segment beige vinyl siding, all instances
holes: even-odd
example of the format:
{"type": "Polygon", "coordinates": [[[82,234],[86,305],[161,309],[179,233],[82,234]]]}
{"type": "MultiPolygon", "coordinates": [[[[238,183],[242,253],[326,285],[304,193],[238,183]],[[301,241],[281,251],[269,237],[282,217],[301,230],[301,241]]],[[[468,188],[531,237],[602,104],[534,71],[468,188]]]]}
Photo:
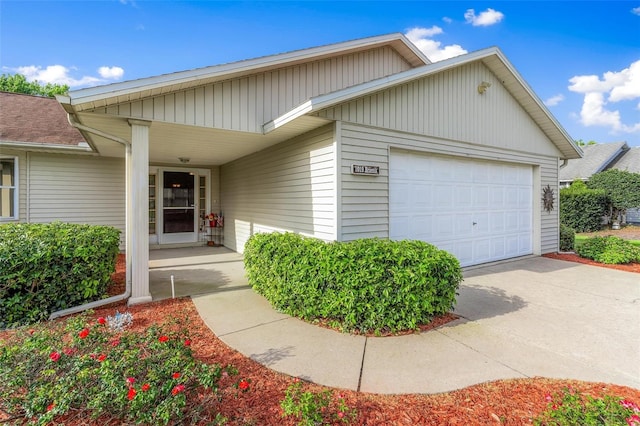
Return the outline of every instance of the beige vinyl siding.
{"type": "Polygon", "coordinates": [[[320,117],[407,132],[495,147],[560,157],[559,151],[495,76],[480,61],[394,87],[320,112],[320,117]],[[491,87],[482,95],[477,92],[477,85],[483,81],[491,82],[491,87]]]}
{"type": "Polygon", "coordinates": [[[558,237],[558,208],[557,157],[537,155],[498,148],[393,131],[348,123],[341,123],[341,160],[340,169],[342,182],[340,199],[342,224],[338,238],[345,241],[366,237],[389,238],[389,212],[388,195],[389,176],[388,161],[390,149],[400,149],[484,160],[511,162],[539,167],[540,181],[534,184],[534,205],[538,211],[534,211],[534,223],[540,223],[540,232],[534,230],[534,235],[540,235],[540,241],[534,241],[534,250],[543,253],[557,251],[558,237]],[[541,191],[537,189],[549,185],[556,195],[555,210],[548,214],[536,200],[541,191]],[[380,176],[360,176],[351,174],[351,164],[362,164],[380,166],[380,176]]]}
{"type": "Polygon", "coordinates": [[[336,158],[333,125],[328,125],[291,140],[250,155],[222,166],[220,174],[222,205],[225,221],[225,245],[241,253],[247,240],[255,232],[286,231],[299,233],[327,240],[334,240],[336,236],[335,180],[336,176],[336,158]]]}
{"type": "Polygon", "coordinates": [[[30,153],[30,222],[40,223],[56,221],[114,226],[122,231],[121,242],[125,241],[125,159],[85,156],[30,153]]]}
{"type": "Polygon", "coordinates": [[[0,223],[13,222],[27,222],[27,187],[28,154],[23,151],[7,149],[3,147],[0,151],[0,155],[4,157],[17,158],[18,176],[17,175],[18,197],[18,202],[17,211],[18,215],[16,219],[1,219],[0,223]]]}
{"type": "Polygon", "coordinates": [[[389,46],[345,55],[319,60],[219,82],[179,92],[171,93],[140,101],[125,103],[95,111],[109,114],[204,127],[261,133],[262,125],[298,106],[314,96],[331,92],[361,83],[410,69],[411,65],[389,46]]]}

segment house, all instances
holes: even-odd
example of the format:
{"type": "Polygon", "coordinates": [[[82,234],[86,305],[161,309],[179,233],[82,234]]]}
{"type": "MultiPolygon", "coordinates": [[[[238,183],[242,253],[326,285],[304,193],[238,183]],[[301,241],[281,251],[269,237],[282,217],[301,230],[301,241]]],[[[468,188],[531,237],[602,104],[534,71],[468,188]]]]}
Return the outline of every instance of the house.
{"type": "MultiPolygon", "coordinates": [[[[640,147],[629,147],[626,142],[615,142],[611,143],[594,144],[583,147],[583,158],[568,160],[566,166],[561,166],[559,176],[560,188],[569,187],[574,180],[588,181],[591,176],[597,173],[611,169],[615,169],[627,171],[633,173],[640,173],[640,147]]],[[[640,223],[640,208],[628,209],[626,213],[626,222],[633,223],[640,223]]]]}
{"type": "MultiPolygon", "coordinates": [[[[50,175],[50,213],[74,206],[55,201],[55,194],[68,188],[57,183],[65,175],[87,189],[86,204],[91,205],[116,194],[124,205],[128,270],[132,270],[132,303],[148,301],[148,247],[170,244],[194,244],[202,239],[203,216],[212,212],[224,216],[224,245],[241,253],[248,238],[255,232],[290,231],[327,240],[347,241],[365,237],[423,239],[455,254],[465,266],[532,254],[558,251],[558,161],[579,158],[582,152],[498,48],[492,47],[433,64],[402,34],[390,34],[193,70],[77,90],[58,98],[71,124],[81,132],[90,149],[82,155],[51,152],[45,165],[50,175]],[[544,188],[553,193],[556,208],[545,209],[541,201],[544,188]]],[[[1,155],[17,163],[21,182],[27,172],[20,168],[29,149],[13,145],[1,155]]],[[[33,191],[18,184],[20,213],[13,220],[32,220],[27,206],[33,191]]],[[[40,154],[27,154],[32,160],[40,154]]]]}

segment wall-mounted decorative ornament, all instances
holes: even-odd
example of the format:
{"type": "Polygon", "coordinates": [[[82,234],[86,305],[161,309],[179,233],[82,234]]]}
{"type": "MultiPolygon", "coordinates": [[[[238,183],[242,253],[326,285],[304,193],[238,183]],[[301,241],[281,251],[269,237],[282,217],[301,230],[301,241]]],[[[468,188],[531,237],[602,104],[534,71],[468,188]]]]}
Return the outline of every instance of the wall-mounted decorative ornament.
{"type": "Polygon", "coordinates": [[[543,195],[542,199],[544,208],[547,212],[551,212],[554,208],[554,192],[552,188],[548,185],[543,189],[543,195]]]}

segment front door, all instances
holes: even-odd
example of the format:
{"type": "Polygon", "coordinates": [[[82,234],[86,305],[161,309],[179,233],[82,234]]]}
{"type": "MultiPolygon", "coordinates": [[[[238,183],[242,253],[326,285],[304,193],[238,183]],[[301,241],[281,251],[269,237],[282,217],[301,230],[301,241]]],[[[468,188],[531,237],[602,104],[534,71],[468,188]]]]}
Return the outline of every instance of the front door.
{"type": "Polygon", "coordinates": [[[160,223],[161,231],[161,243],[174,243],[193,242],[197,241],[198,231],[197,225],[198,221],[197,214],[196,197],[198,193],[196,188],[197,182],[195,173],[191,172],[165,170],[161,172],[162,182],[162,219],[160,223]]]}

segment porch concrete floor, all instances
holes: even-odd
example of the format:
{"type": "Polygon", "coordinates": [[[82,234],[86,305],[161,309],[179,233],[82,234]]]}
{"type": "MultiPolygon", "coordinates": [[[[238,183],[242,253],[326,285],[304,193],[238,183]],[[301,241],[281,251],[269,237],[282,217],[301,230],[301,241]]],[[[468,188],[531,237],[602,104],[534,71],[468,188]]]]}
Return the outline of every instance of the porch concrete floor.
{"type": "Polygon", "coordinates": [[[151,295],[154,301],[172,297],[171,275],[174,279],[175,297],[193,296],[231,290],[250,288],[245,275],[242,255],[224,247],[216,247],[202,246],[197,247],[151,250],[149,254],[149,283],[151,295]]]}

